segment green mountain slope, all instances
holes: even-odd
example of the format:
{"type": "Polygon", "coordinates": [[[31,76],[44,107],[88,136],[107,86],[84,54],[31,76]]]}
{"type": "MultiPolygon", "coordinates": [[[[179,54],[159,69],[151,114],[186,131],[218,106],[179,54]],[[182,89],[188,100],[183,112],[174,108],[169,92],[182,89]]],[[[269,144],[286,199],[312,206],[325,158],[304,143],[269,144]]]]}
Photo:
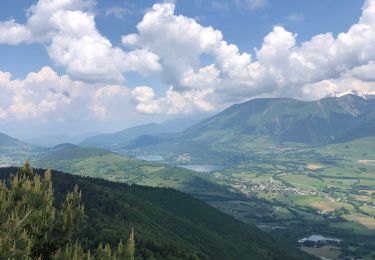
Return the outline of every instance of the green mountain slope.
{"type": "Polygon", "coordinates": [[[366,128],[362,132],[361,137],[369,135],[375,135],[375,129],[371,127],[375,120],[374,110],[375,108],[375,101],[352,95],[347,95],[338,98],[334,97],[326,98],[315,101],[307,102],[291,99],[257,99],[233,106],[215,116],[200,123],[192,127],[184,132],[183,138],[196,138],[210,131],[220,131],[229,130],[234,133],[238,134],[255,135],[265,135],[270,137],[279,142],[298,142],[312,144],[318,144],[329,143],[340,138],[351,139],[350,132],[357,128],[366,128]]]}
{"type": "MultiPolygon", "coordinates": [[[[114,244],[127,237],[130,229],[134,227],[136,231],[136,251],[137,259],[308,259],[308,256],[302,254],[299,250],[289,246],[267,235],[254,227],[235,220],[231,217],[220,212],[200,201],[189,196],[171,189],[157,188],[151,188],[110,182],[98,179],[84,178],[58,172],[53,172],[53,181],[56,203],[63,199],[66,193],[77,184],[82,192],[85,211],[87,217],[81,228],[80,241],[89,248],[96,246],[99,241],[104,241],[114,244]]],[[[8,178],[10,174],[15,172],[16,168],[1,168],[0,173],[0,179],[8,178]]]]}

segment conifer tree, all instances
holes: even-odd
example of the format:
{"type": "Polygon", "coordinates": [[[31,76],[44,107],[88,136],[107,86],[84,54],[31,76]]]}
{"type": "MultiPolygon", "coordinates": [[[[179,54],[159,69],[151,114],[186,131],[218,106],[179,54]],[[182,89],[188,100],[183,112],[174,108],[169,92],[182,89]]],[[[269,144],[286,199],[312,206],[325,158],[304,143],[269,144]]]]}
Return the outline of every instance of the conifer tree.
{"type": "Polygon", "coordinates": [[[133,260],[134,260],[135,248],[135,240],[134,229],[132,228],[130,236],[127,243],[127,248],[126,252],[128,253],[127,255],[128,259],[133,260]]]}

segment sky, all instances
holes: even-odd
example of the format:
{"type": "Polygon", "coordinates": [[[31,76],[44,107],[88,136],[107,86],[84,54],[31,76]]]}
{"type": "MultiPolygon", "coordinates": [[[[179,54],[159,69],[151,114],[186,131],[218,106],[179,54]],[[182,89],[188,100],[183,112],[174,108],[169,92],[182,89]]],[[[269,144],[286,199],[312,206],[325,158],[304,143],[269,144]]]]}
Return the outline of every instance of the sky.
{"type": "Polygon", "coordinates": [[[187,0],[165,1],[133,0],[2,0],[0,11],[0,131],[18,137],[27,138],[44,135],[63,134],[73,135],[94,132],[110,132],[149,122],[159,122],[170,119],[217,112],[233,104],[260,97],[288,97],[306,100],[313,100],[351,89],[368,93],[375,92],[375,0],[187,0]]]}

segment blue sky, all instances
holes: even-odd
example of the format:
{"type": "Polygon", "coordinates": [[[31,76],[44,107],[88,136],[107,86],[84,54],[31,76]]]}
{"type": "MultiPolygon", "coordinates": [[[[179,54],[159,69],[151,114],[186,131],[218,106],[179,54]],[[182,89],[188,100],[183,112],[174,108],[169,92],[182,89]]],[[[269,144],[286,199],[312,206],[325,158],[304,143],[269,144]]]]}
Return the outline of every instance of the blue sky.
{"type": "Polygon", "coordinates": [[[303,99],[314,99],[349,89],[367,92],[375,91],[373,73],[375,66],[375,0],[283,0],[180,0],[176,1],[116,0],[97,1],[87,0],[68,0],[63,4],[57,0],[2,0],[0,11],[0,102],[0,131],[23,137],[65,133],[74,134],[89,132],[108,132],[143,123],[218,111],[234,103],[257,97],[280,97],[285,96],[303,99]]]}

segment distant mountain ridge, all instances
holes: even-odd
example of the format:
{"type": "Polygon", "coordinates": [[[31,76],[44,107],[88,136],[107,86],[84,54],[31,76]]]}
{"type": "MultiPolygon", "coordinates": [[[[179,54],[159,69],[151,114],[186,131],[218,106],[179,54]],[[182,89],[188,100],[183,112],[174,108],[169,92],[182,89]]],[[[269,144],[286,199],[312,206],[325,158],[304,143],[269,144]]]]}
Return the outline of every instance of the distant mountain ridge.
{"type": "Polygon", "coordinates": [[[41,152],[40,148],[36,146],[28,144],[18,139],[12,137],[6,134],[0,133],[0,164],[9,165],[18,165],[22,162],[30,158],[31,155],[41,152]]]}
{"type": "Polygon", "coordinates": [[[165,122],[159,124],[155,123],[150,123],[146,124],[125,129],[121,131],[108,134],[103,134],[91,137],[84,140],[79,145],[90,147],[97,147],[109,149],[114,149],[126,143],[143,135],[151,135],[163,133],[169,133],[180,132],[197,123],[203,118],[199,116],[190,118],[169,120],[165,122]]]}
{"type": "Polygon", "coordinates": [[[17,139],[12,137],[8,135],[1,133],[0,134],[0,145],[3,146],[24,146],[27,144],[17,139]]]}
{"type": "Polygon", "coordinates": [[[77,135],[73,136],[67,135],[60,134],[62,135],[50,135],[42,136],[26,139],[24,140],[28,143],[44,147],[53,147],[59,144],[66,143],[70,143],[77,144],[81,142],[81,141],[90,137],[98,135],[98,133],[90,133],[86,134],[77,135]]]}

